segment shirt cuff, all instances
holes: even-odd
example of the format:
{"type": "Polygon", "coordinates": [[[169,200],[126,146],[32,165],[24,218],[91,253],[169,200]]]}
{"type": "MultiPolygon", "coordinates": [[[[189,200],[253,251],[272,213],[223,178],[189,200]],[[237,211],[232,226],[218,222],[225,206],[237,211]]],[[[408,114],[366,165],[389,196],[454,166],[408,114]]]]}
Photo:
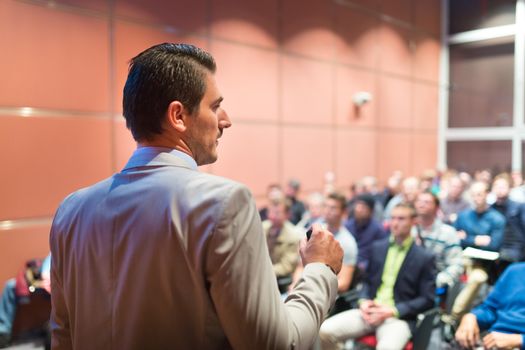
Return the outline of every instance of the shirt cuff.
{"type": "Polygon", "coordinates": [[[398,309],[394,306],[393,309],[394,314],[393,317],[398,318],[399,318],[399,313],[398,309]]]}

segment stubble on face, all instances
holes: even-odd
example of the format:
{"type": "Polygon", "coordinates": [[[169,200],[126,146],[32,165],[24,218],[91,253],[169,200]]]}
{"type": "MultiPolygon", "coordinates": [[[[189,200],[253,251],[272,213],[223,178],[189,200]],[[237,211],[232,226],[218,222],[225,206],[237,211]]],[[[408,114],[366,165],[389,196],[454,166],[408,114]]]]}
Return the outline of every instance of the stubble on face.
{"type": "Polygon", "coordinates": [[[190,148],[196,162],[199,166],[214,163],[218,158],[217,150],[218,140],[222,136],[222,131],[219,127],[219,117],[215,108],[215,104],[219,104],[222,99],[214,78],[213,74],[206,72],[206,90],[197,110],[191,117],[191,126],[188,130],[187,142],[190,148]]]}

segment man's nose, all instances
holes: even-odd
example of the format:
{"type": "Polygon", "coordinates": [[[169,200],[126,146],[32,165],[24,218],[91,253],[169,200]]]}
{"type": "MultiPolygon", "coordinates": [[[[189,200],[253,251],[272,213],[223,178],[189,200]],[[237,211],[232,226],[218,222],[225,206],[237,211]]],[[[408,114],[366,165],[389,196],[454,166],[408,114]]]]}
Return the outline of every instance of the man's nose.
{"type": "Polygon", "coordinates": [[[230,119],[228,115],[224,109],[220,109],[218,113],[219,121],[219,128],[223,129],[224,128],[229,128],[232,124],[230,119]]]}

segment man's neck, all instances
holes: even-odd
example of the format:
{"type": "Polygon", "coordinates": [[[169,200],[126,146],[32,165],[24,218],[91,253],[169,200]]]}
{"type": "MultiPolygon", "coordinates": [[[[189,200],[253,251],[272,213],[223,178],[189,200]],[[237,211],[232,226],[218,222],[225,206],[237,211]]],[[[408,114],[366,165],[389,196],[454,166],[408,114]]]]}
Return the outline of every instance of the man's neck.
{"type": "Polygon", "coordinates": [[[482,214],[480,213],[484,213],[488,208],[488,206],[489,205],[485,204],[482,206],[476,207],[475,210],[476,212],[482,214]]]}
{"type": "Polygon", "coordinates": [[[405,240],[409,237],[410,233],[410,232],[407,234],[399,235],[394,237],[394,242],[398,245],[402,245],[405,240]]]}
{"type": "Polygon", "coordinates": [[[326,225],[328,226],[328,230],[333,234],[336,235],[334,234],[338,233],[341,226],[340,222],[339,224],[335,225],[330,224],[326,225]]]}
{"type": "Polygon", "coordinates": [[[419,222],[421,227],[425,229],[430,227],[434,224],[436,217],[435,215],[425,215],[423,216],[419,216],[419,222]]]}

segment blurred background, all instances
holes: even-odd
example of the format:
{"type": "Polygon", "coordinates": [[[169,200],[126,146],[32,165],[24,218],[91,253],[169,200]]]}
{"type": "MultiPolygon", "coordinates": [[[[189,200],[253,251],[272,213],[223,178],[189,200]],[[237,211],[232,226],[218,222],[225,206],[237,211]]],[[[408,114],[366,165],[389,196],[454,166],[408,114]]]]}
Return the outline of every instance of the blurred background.
{"type": "Polygon", "coordinates": [[[451,1],[427,0],[77,0],[1,0],[0,13],[0,163],[0,282],[14,275],[28,258],[47,255],[49,227],[57,206],[68,193],[98,181],[121,169],[136,146],[121,116],[122,89],[126,78],[128,61],[142,50],[162,42],[188,42],[212,52],[218,64],[217,80],[225,98],[223,105],[234,123],[220,141],[218,162],[201,170],[241,181],[249,186],[258,202],[264,199],[268,183],[284,183],[291,178],[301,179],[302,193],[321,190],[328,180],[336,188],[344,189],[365,175],[374,175],[382,183],[396,170],[408,175],[450,167],[466,172],[487,167],[495,171],[521,170],[525,135],[524,98],[525,38],[523,0],[455,0],[451,1]]]}

